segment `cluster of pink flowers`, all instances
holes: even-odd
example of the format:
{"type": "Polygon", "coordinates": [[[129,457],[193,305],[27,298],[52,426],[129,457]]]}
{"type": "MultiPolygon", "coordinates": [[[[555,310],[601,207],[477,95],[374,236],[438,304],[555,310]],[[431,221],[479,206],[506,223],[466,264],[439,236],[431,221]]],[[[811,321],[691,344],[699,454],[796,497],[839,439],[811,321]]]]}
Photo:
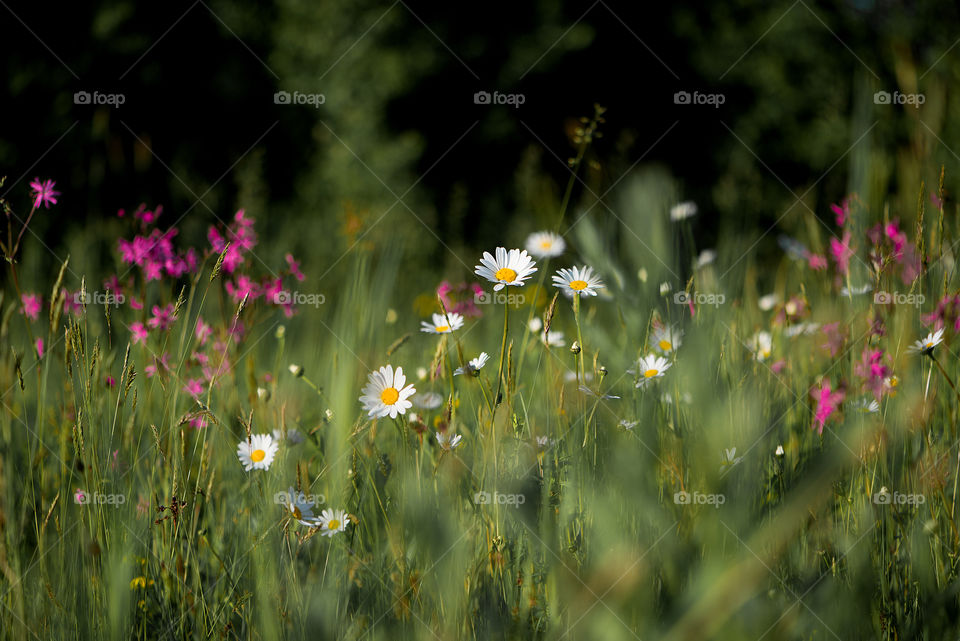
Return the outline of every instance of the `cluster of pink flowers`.
{"type": "Polygon", "coordinates": [[[884,394],[893,390],[890,381],[892,372],[888,364],[890,359],[888,354],[885,358],[883,350],[865,347],[861,356],[861,361],[854,366],[854,374],[862,380],[865,390],[873,394],[874,398],[879,402],[884,394]]]}
{"type": "MultiPolygon", "coordinates": [[[[151,212],[143,204],[134,213],[134,217],[141,225],[141,234],[136,235],[132,240],[119,239],[118,243],[121,259],[126,264],[139,266],[146,281],[160,280],[166,276],[176,279],[186,274],[196,272],[200,261],[193,247],[179,253],[174,249],[173,240],[179,231],[174,227],[164,232],[154,226],[162,213],[160,206],[151,212]]],[[[118,214],[121,218],[124,214],[122,209],[118,214]]]]}
{"type": "Polygon", "coordinates": [[[442,301],[447,312],[460,314],[467,317],[481,317],[482,313],[475,303],[476,297],[485,295],[482,287],[477,283],[462,282],[455,286],[447,281],[442,281],[437,289],[437,294],[442,301]]]}
{"type": "Polygon", "coordinates": [[[954,332],[960,332],[960,295],[956,294],[947,294],[938,303],[934,311],[928,314],[922,316],[922,322],[927,325],[932,325],[934,329],[940,329],[946,327],[952,327],[954,332]]]}
{"type": "Polygon", "coordinates": [[[900,267],[900,277],[903,283],[909,285],[919,276],[921,269],[921,262],[915,246],[907,240],[906,233],[900,229],[898,219],[885,224],[879,223],[868,231],[867,235],[873,246],[870,257],[876,271],[881,272],[892,262],[900,267]]]}

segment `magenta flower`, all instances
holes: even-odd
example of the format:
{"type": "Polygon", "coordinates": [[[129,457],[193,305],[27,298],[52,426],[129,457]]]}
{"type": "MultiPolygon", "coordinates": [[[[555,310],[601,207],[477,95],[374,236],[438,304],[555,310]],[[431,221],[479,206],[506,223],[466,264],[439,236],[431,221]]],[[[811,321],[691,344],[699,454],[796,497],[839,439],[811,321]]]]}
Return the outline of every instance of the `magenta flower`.
{"type": "Polygon", "coordinates": [[[844,198],[839,205],[835,204],[831,204],[830,207],[835,216],[837,226],[843,227],[850,212],[850,196],[844,198]]]}
{"type": "Polygon", "coordinates": [[[834,238],[830,238],[830,249],[832,257],[836,263],[838,272],[845,275],[848,271],[850,258],[854,255],[854,251],[850,246],[851,234],[849,230],[844,230],[841,241],[834,238]]]}
{"type": "Polygon", "coordinates": [[[163,330],[168,329],[177,318],[174,314],[175,308],[173,304],[169,304],[162,308],[154,304],[152,309],[153,317],[148,320],[147,324],[152,328],[163,330]]]}
{"type": "Polygon", "coordinates": [[[888,380],[892,372],[884,361],[884,354],[882,350],[875,350],[865,347],[862,353],[861,362],[854,365],[854,374],[864,380],[864,387],[870,391],[879,403],[883,393],[889,391],[889,385],[888,380]]]}
{"type": "Polygon", "coordinates": [[[141,343],[145,344],[148,336],[148,331],[142,322],[135,322],[130,326],[130,330],[133,337],[133,344],[141,343]]]}
{"type": "Polygon", "coordinates": [[[934,311],[921,317],[923,323],[927,325],[933,325],[935,329],[940,329],[948,325],[952,326],[954,331],[960,331],[960,295],[952,295],[948,294],[939,301],[934,311]]]}
{"type": "Polygon", "coordinates": [[[200,396],[203,392],[203,385],[199,379],[189,379],[183,387],[183,391],[195,397],[200,396]]]}
{"type": "Polygon", "coordinates": [[[38,358],[42,359],[44,354],[44,343],[43,339],[38,337],[35,342],[36,350],[38,358]]]}
{"type": "Polygon", "coordinates": [[[144,368],[147,377],[149,378],[166,370],[170,370],[169,361],[169,355],[165,353],[158,359],[155,356],[152,363],[144,368]]]}
{"type": "Polygon", "coordinates": [[[198,317],[195,330],[195,335],[201,345],[205,345],[207,341],[214,331],[211,326],[198,317]]]}
{"type": "Polygon", "coordinates": [[[811,429],[818,425],[818,434],[821,435],[826,422],[837,409],[845,397],[845,393],[842,389],[832,390],[829,379],[824,378],[819,389],[811,389],[810,395],[818,402],[815,411],[814,423],[811,425],[811,429]]]}
{"type": "Polygon", "coordinates": [[[21,299],[22,305],[20,311],[23,314],[30,320],[37,320],[42,307],[42,297],[38,294],[22,294],[21,299]]]}
{"type": "Polygon", "coordinates": [[[288,265],[290,273],[299,281],[305,280],[305,275],[299,270],[300,263],[294,259],[293,255],[288,253],[285,257],[285,259],[288,265]]]}
{"type": "Polygon", "coordinates": [[[808,263],[810,268],[816,271],[821,271],[825,269],[828,265],[827,260],[824,256],[817,254],[812,253],[808,255],[808,263]]]}
{"type": "Polygon", "coordinates": [[[30,184],[32,190],[32,196],[34,199],[33,207],[38,208],[42,203],[45,208],[49,209],[50,204],[57,204],[57,197],[61,193],[54,190],[55,184],[53,180],[45,180],[41,182],[39,178],[35,178],[30,184]]]}

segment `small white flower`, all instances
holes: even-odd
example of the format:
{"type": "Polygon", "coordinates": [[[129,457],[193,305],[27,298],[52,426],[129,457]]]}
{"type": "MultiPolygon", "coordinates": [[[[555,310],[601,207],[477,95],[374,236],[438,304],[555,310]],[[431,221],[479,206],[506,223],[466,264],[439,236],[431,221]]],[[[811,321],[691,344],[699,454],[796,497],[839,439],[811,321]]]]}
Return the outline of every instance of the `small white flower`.
{"type": "Polygon", "coordinates": [[[672,285],[668,282],[662,282],[659,287],[659,291],[660,295],[664,295],[668,293],[672,290],[672,285]]]}
{"type": "Polygon", "coordinates": [[[464,323],[464,319],[461,314],[450,312],[445,315],[436,313],[432,314],[432,323],[424,321],[421,324],[421,331],[424,332],[437,334],[450,333],[461,328],[464,323]]]}
{"type": "Polygon", "coordinates": [[[779,303],[780,299],[779,295],[775,293],[771,293],[763,296],[758,300],[758,306],[763,311],[769,311],[775,307],[779,303]]]}
{"type": "Polygon", "coordinates": [[[695,263],[695,268],[700,269],[713,263],[716,259],[717,255],[716,251],[709,249],[705,249],[697,256],[695,263]]]}
{"type": "MultiPolygon", "coordinates": [[[[813,335],[820,327],[820,323],[808,322],[806,323],[801,323],[794,325],[792,325],[784,329],[784,334],[791,338],[801,335],[813,335]]],[[[788,306],[792,304],[788,302],[788,306]]]]}
{"type": "Polygon", "coordinates": [[[543,326],[542,320],[538,317],[535,316],[529,320],[528,327],[529,331],[534,334],[540,332],[543,326]]]}
{"type": "MultiPolygon", "coordinates": [[[[542,342],[551,347],[561,347],[565,346],[564,336],[563,332],[554,331],[550,331],[547,335],[545,341],[542,342]]],[[[541,335],[541,340],[543,338],[541,335]]]]}
{"type": "Polygon", "coordinates": [[[436,432],[436,440],[441,449],[449,451],[457,447],[462,439],[462,435],[447,434],[439,432],[436,432]]]}
{"type": "Polygon", "coordinates": [[[427,377],[428,373],[428,369],[424,367],[420,367],[416,369],[417,380],[423,380],[427,377]]]}
{"type": "Polygon", "coordinates": [[[687,201],[676,204],[670,209],[670,219],[674,222],[690,218],[697,214],[698,210],[697,205],[692,201],[687,201]]]}
{"type": "Polygon", "coordinates": [[[859,400],[853,404],[853,408],[863,413],[878,413],[880,410],[880,406],[877,400],[871,397],[867,397],[859,400]]]}
{"type": "Polygon", "coordinates": [[[924,354],[931,354],[934,348],[941,343],[943,340],[944,329],[942,328],[933,333],[929,333],[925,338],[917,341],[909,348],[909,351],[924,354]]]}
{"type": "Polygon", "coordinates": [[[784,454],[784,449],[782,445],[778,445],[775,451],[775,455],[778,456],[783,456],[784,454]]]}
{"type": "Polygon", "coordinates": [[[640,387],[663,376],[666,371],[671,367],[671,363],[664,358],[651,354],[639,360],[638,373],[640,377],[635,386],[640,387]]]}
{"type": "Polygon", "coordinates": [[[723,473],[727,471],[739,463],[740,463],[743,457],[736,457],[736,447],[726,449],[722,452],[720,473],[723,473]]]}
{"type": "Polygon", "coordinates": [[[772,353],[772,337],[770,333],[765,331],[759,331],[752,337],[748,346],[753,353],[756,360],[762,362],[769,358],[772,353]]]}
{"type": "Polygon", "coordinates": [[[555,287],[560,288],[564,295],[571,299],[576,294],[591,296],[597,296],[597,290],[604,286],[599,276],[595,275],[592,268],[588,266],[580,268],[575,266],[570,269],[559,269],[552,278],[555,287]]]}
{"type": "Polygon", "coordinates": [[[497,292],[507,286],[523,286],[525,280],[536,271],[535,263],[529,256],[526,250],[513,249],[508,252],[504,247],[498,247],[495,251],[496,257],[485,251],[479,265],[475,266],[475,273],[480,276],[496,284],[493,289],[497,292]]]}
{"type": "Polygon", "coordinates": [[[631,430],[640,423],[637,421],[629,421],[625,419],[621,419],[618,424],[618,426],[623,428],[627,430],[631,430]]]}
{"type": "Polygon", "coordinates": [[[536,436],[536,443],[537,449],[542,451],[548,449],[556,444],[556,440],[550,438],[546,436],[536,436]]]}
{"type": "Polygon", "coordinates": [[[370,418],[380,418],[388,416],[395,419],[398,414],[403,414],[412,407],[412,403],[407,399],[417,391],[412,384],[405,386],[406,379],[400,366],[394,371],[391,364],[369,374],[368,383],[363,390],[363,395],[359,399],[370,418]]]}
{"type": "Polygon", "coordinates": [[[873,286],[868,283],[861,286],[853,286],[850,288],[843,286],[841,289],[841,296],[861,295],[865,294],[873,290],[873,286]]]}
{"type": "Polygon", "coordinates": [[[465,374],[473,376],[479,375],[479,372],[489,360],[489,356],[486,352],[482,352],[477,358],[470,360],[466,366],[459,367],[454,371],[454,375],[460,375],[465,374]]]}
{"type": "Polygon", "coordinates": [[[253,469],[268,470],[273,461],[278,449],[278,445],[269,434],[253,434],[249,440],[242,440],[237,447],[237,456],[247,472],[253,469]]]}
{"type": "Polygon", "coordinates": [[[527,239],[525,245],[526,250],[529,254],[538,258],[556,257],[564,253],[566,247],[564,239],[557,234],[547,231],[532,233],[527,239]]]}
{"type": "Polygon", "coordinates": [[[343,510],[324,509],[319,517],[315,519],[316,526],[319,527],[323,536],[331,537],[345,530],[348,523],[347,513],[343,510]]]}

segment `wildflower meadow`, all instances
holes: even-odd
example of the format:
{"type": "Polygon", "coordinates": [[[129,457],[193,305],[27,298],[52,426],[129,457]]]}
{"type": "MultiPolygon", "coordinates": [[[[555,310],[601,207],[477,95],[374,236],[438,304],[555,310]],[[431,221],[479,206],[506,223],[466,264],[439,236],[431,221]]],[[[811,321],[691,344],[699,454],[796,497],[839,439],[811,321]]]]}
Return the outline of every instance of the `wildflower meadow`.
{"type": "Polygon", "coordinates": [[[811,3],[650,9],[649,24],[618,3],[493,8],[504,28],[419,5],[288,1],[262,10],[202,1],[159,20],[124,2],[98,8],[75,51],[34,13],[4,5],[15,38],[0,152],[0,521],[0,639],[287,640],[960,640],[960,200],[960,134],[950,128],[956,52],[921,2],[913,21],[887,22],[900,9],[811,3]],[[197,54],[195,95],[186,109],[212,116],[204,125],[177,119],[160,86],[187,44],[206,40],[233,53],[197,54]],[[839,81],[814,103],[789,92],[809,68],[839,81]],[[113,46],[119,80],[94,81],[89,69],[113,46]],[[54,99],[22,108],[16,97],[48,82],[58,86],[54,99]],[[629,61],[610,63],[605,38],[633,49],[629,61]],[[447,131],[424,108],[467,119],[447,131]],[[658,104],[637,112],[622,83],[658,104]],[[452,92],[467,105],[459,112],[431,102],[452,92]],[[62,122],[67,132],[47,142],[43,122],[62,122]],[[205,105],[207,90],[228,96],[230,108],[205,105]],[[45,62],[20,65],[24,42],[45,62]],[[495,40],[502,40],[503,66],[492,73],[495,40]],[[783,90],[767,99],[758,77],[783,90]],[[921,31],[929,46],[912,45],[910,29],[921,31]]]}

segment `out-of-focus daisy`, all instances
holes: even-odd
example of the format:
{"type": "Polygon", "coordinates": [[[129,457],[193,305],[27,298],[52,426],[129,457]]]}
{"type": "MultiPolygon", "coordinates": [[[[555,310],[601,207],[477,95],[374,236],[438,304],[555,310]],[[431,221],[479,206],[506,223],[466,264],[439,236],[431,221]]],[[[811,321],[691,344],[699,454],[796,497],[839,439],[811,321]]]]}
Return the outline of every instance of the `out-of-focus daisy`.
{"type": "Polygon", "coordinates": [[[288,429],[285,437],[281,429],[273,429],[272,434],[273,438],[278,441],[286,440],[289,444],[294,445],[302,443],[305,439],[304,435],[296,429],[288,429]]]}
{"type": "Polygon", "coordinates": [[[789,337],[792,338],[802,335],[810,335],[815,333],[820,327],[820,323],[810,322],[802,323],[789,326],[784,329],[784,334],[789,337]]]}
{"type": "Polygon", "coordinates": [[[557,234],[547,231],[532,233],[527,239],[525,244],[526,250],[529,254],[538,258],[556,257],[564,253],[566,247],[564,239],[557,234]]]}
{"type": "Polygon", "coordinates": [[[663,376],[666,371],[671,367],[671,363],[664,358],[652,354],[640,359],[637,372],[640,378],[636,384],[639,387],[645,384],[663,376]]]}
{"type": "Polygon", "coordinates": [[[368,383],[363,390],[364,395],[359,398],[370,418],[380,418],[388,416],[394,420],[398,414],[403,414],[412,407],[412,403],[407,399],[417,391],[412,384],[404,386],[407,380],[400,366],[394,370],[391,364],[369,374],[368,383]]]}
{"type": "Polygon", "coordinates": [[[479,372],[489,360],[489,356],[486,352],[482,352],[477,358],[470,360],[464,367],[459,367],[454,371],[454,375],[459,375],[466,374],[471,376],[475,376],[479,375],[479,372]]]}
{"type": "Polygon", "coordinates": [[[772,352],[772,337],[770,333],[765,331],[759,331],[752,337],[748,346],[750,350],[754,353],[756,360],[762,362],[771,356],[772,352]]]}
{"type": "Polygon", "coordinates": [[[697,214],[698,210],[697,205],[692,201],[687,201],[676,204],[670,209],[670,219],[675,222],[690,218],[697,214]]]}
{"type": "Polygon", "coordinates": [[[528,328],[531,333],[538,333],[543,328],[543,324],[542,320],[538,317],[534,316],[535,317],[531,318],[528,324],[528,328]]]}
{"type": "Polygon", "coordinates": [[[715,250],[709,249],[702,250],[697,257],[694,264],[695,268],[699,269],[711,264],[716,260],[717,254],[715,250]]]}
{"type": "Polygon", "coordinates": [[[425,392],[416,395],[411,398],[413,405],[419,408],[426,409],[437,409],[443,402],[443,396],[435,392],[425,392]]]}
{"type": "Polygon", "coordinates": [[[596,398],[603,400],[619,400],[621,396],[600,393],[591,389],[585,385],[581,385],[578,389],[583,393],[596,398]]]}
{"type": "Polygon", "coordinates": [[[457,447],[462,439],[462,435],[458,435],[438,432],[435,433],[437,442],[441,449],[449,451],[457,447]]]}
{"type": "Polygon", "coordinates": [[[285,502],[287,507],[294,519],[301,524],[312,528],[316,525],[313,511],[314,503],[307,500],[306,495],[302,492],[298,492],[291,486],[288,490],[285,502]]]}
{"type": "Polygon", "coordinates": [[[535,440],[537,449],[543,451],[555,445],[557,441],[547,436],[537,436],[535,440]]]}
{"type": "Polygon", "coordinates": [[[247,472],[253,469],[268,470],[273,461],[279,447],[270,434],[253,434],[249,440],[242,440],[237,447],[237,456],[247,472]]]}
{"type": "Polygon", "coordinates": [[[941,343],[943,340],[944,329],[942,328],[933,333],[929,333],[925,338],[917,341],[909,348],[909,351],[924,354],[931,354],[934,348],[941,343]]]}
{"type": "Polygon", "coordinates": [[[653,348],[662,354],[667,355],[676,350],[682,343],[683,331],[673,326],[658,326],[654,328],[650,341],[653,348]]]}
{"type": "Polygon", "coordinates": [[[457,313],[449,312],[445,315],[436,313],[432,314],[432,323],[423,321],[421,331],[424,332],[438,334],[449,333],[459,329],[463,326],[464,322],[463,316],[457,313]]]}
{"type": "Polygon", "coordinates": [[[631,430],[640,423],[637,421],[629,421],[625,419],[621,419],[617,425],[622,428],[627,430],[631,430]]]}
{"type": "Polygon", "coordinates": [[[775,455],[778,456],[783,456],[784,454],[784,449],[782,445],[778,445],[775,451],[775,455]]]}
{"type": "Polygon", "coordinates": [[[758,306],[763,311],[769,311],[775,307],[780,301],[780,297],[776,293],[772,293],[762,296],[758,301],[758,306]]]}
{"type": "Polygon", "coordinates": [[[840,292],[842,296],[861,295],[865,294],[873,290],[873,286],[868,283],[861,286],[853,286],[849,288],[845,286],[841,288],[840,292]]]}
{"type": "Polygon", "coordinates": [[[319,517],[314,520],[316,526],[320,528],[321,535],[331,537],[345,530],[348,523],[347,513],[343,510],[324,509],[319,517]]]}
{"type": "Polygon", "coordinates": [[[660,295],[664,295],[668,293],[672,290],[672,285],[668,282],[662,282],[659,286],[659,291],[660,295]]]}
{"type": "Polygon", "coordinates": [[[554,331],[550,331],[543,342],[547,345],[551,347],[561,347],[565,346],[564,336],[563,332],[554,331]]]}
{"type": "Polygon", "coordinates": [[[552,279],[555,287],[560,288],[564,295],[571,299],[576,294],[591,296],[597,296],[597,290],[603,287],[603,283],[599,277],[593,273],[593,269],[589,266],[585,266],[581,268],[575,266],[570,269],[561,269],[556,272],[552,279]]]}
{"type": "Polygon", "coordinates": [[[736,447],[723,450],[721,456],[721,463],[720,472],[724,473],[728,471],[742,460],[743,457],[736,457],[736,447]]]}
{"type": "Polygon", "coordinates": [[[536,271],[535,262],[531,259],[526,250],[512,249],[508,252],[504,247],[497,247],[494,256],[485,251],[479,265],[475,266],[475,273],[491,282],[496,283],[493,288],[497,292],[507,286],[522,286],[527,278],[536,271]]]}
{"type": "Polygon", "coordinates": [[[873,398],[868,397],[859,400],[853,404],[853,408],[861,412],[870,414],[880,412],[880,407],[879,402],[873,398]]]}
{"type": "MultiPolygon", "coordinates": [[[[682,392],[680,395],[680,402],[687,405],[692,404],[693,399],[692,395],[688,392],[682,392]]],[[[664,392],[661,397],[662,401],[667,404],[673,404],[674,400],[672,395],[668,392],[664,392]]]]}

